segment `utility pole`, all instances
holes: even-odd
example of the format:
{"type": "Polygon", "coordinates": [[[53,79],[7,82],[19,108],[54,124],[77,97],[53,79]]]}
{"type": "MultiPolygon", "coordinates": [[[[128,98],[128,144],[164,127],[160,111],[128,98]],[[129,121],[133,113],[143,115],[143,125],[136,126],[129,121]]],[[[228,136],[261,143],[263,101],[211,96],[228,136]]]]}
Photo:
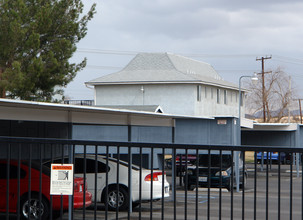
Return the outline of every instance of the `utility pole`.
{"type": "Polygon", "coordinates": [[[300,122],[302,125],[302,115],[301,104],[301,100],[303,99],[298,99],[299,104],[300,118],[300,122]]]}
{"type": "Polygon", "coordinates": [[[266,112],[265,108],[266,110],[265,101],[265,82],[264,77],[265,73],[272,73],[270,72],[264,72],[264,60],[273,58],[270,56],[265,56],[267,57],[256,58],[256,61],[261,61],[262,63],[262,72],[260,73],[262,76],[262,95],[263,111],[263,122],[267,121],[266,120],[266,112]]]}
{"type": "Polygon", "coordinates": [[[290,123],[290,99],[292,90],[291,89],[291,76],[289,76],[289,90],[290,96],[289,94],[288,105],[287,103],[288,107],[288,123],[290,123]]]}

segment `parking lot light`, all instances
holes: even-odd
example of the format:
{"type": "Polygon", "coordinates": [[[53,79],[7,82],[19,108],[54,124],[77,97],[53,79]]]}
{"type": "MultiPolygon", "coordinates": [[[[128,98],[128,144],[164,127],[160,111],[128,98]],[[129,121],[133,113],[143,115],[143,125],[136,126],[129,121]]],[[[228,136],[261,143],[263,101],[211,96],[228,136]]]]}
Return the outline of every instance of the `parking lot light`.
{"type": "MultiPolygon", "coordinates": [[[[247,76],[245,75],[240,77],[239,80],[239,120],[238,118],[239,123],[238,130],[239,128],[238,137],[238,145],[241,145],[241,110],[242,102],[244,107],[244,104],[242,100],[241,82],[242,79],[245,78],[250,78],[254,85],[258,80],[258,78],[256,74],[252,75],[254,76],[247,76]]],[[[239,162],[240,152],[236,152],[234,153],[235,161],[235,167],[236,185],[236,191],[239,192],[239,187],[240,183],[239,176],[239,162]]]]}

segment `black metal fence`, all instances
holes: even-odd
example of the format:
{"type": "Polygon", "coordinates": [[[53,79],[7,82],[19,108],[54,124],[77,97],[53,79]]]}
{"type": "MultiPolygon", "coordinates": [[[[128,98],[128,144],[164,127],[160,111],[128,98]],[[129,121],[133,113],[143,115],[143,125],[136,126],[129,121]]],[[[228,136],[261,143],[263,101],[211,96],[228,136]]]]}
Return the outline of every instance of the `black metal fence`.
{"type": "Polygon", "coordinates": [[[303,149],[293,148],[236,146],[186,145],[173,144],[127,143],[21,138],[0,137],[1,154],[0,167],[0,219],[112,219],[303,219],[303,179],[301,173],[301,156],[303,149]],[[73,164],[73,180],[72,189],[73,195],[50,195],[51,182],[53,189],[60,191],[65,188],[57,185],[66,183],[69,176],[66,170],[69,164],[73,164]],[[50,177],[55,174],[53,164],[63,167],[56,179],[50,177]]]}

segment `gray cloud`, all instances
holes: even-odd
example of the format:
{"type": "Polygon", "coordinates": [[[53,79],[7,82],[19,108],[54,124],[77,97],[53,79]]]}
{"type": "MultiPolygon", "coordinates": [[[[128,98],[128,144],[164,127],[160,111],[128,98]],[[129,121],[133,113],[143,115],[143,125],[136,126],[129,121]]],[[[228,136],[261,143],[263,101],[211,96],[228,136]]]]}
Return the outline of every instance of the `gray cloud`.
{"type": "Polygon", "coordinates": [[[101,4],[101,10],[97,16],[100,20],[98,32],[96,33],[104,34],[104,30],[115,30],[119,33],[132,35],[134,38],[138,37],[148,37],[164,35],[172,39],[180,38],[181,39],[194,39],[198,37],[204,39],[210,36],[217,34],[228,36],[233,33],[244,34],[259,31],[270,31],[275,28],[279,28],[292,27],[297,28],[297,26],[302,25],[302,19],[301,12],[303,8],[303,4],[296,1],[260,1],[245,1],[245,5],[242,1],[210,1],[192,0],[182,1],[178,0],[154,1],[148,1],[144,0],[140,1],[130,1],[116,0],[101,4]],[[263,10],[257,10],[257,6],[261,8],[261,5],[263,10]]]}
{"type": "MultiPolygon", "coordinates": [[[[303,58],[302,50],[303,44],[303,4],[302,0],[272,0],[264,1],[258,0],[252,1],[236,0],[128,0],[106,0],[97,2],[97,14],[88,27],[88,34],[77,47],[84,48],[93,48],[106,50],[160,52],[168,51],[173,53],[220,54],[230,55],[235,54],[254,54],[249,57],[240,57],[223,59],[218,56],[213,58],[202,57],[196,58],[208,62],[218,69],[260,69],[260,64],[254,60],[256,55],[276,54],[290,57],[303,58]]],[[[87,56],[89,65],[118,66],[123,66],[133,57],[129,56],[121,56],[90,54],[76,54],[83,56],[87,56]]],[[[98,77],[107,71],[87,69],[79,73],[73,84],[69,85],[67,91],[77,83],[82,85],[85,81],[98,77]]],[[[300,76],[301,66],[292,66],[288,63],[281,63],[276,60],[267,61],[267,65],[285,65],[293,73],[300,76]]],[[[93,0],[85,0],[86,6],[92,5],[93,0]]],[[[239,74],[234,73],[232,80],[237,81],[239,74]]],[[[230,74],[223,78],[232,78],[230,74]]],[[[114,72],[110,70],[106,73],[114,72]]]]}

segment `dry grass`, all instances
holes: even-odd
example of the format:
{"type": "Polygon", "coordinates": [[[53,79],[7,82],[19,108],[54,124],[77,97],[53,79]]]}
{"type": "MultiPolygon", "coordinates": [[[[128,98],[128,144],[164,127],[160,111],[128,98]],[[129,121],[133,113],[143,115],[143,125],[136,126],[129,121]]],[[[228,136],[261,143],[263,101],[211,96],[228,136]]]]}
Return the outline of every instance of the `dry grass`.
{"type": "Polygon", "coordinates": [[[248,163],[254,163],[254,151],[249,151],[245,152],[245,162],[248,163]]]}

